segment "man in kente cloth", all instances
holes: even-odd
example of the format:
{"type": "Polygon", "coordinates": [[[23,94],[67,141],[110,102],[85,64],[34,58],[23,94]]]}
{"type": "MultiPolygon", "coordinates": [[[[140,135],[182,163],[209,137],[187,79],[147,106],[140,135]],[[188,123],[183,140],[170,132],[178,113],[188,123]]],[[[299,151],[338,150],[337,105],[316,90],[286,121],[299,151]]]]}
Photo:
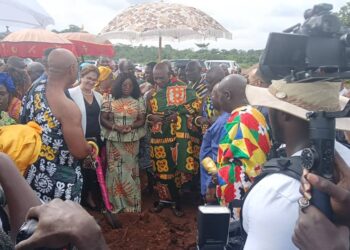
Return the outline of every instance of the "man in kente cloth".
{"type": "Polygon", "coordinates": [[[171,82],[169,68],[165,63],[159,63],[154,68],[153,75],[155,83],[160,88],[152,94],[147,102],[148,110],[147,120],[150,125],[151,135],[151,157],[154,170],[156,174],[157,182],[157,188],[159,196],[159,201],[155,203],[155,207],[151,211],[157,213],[167,206],[171,206],[173,211],[176,216],[183,216],[180,204],[179,190],[183,184],[191,181],[193,175],[198,172],[199,164],[198,160],[200,148],[200,139],[201,133],[200,129],[196,124],[196,119],[201,108],[201,101],[196,95],[195,91],[182,82],[171,82]]]}

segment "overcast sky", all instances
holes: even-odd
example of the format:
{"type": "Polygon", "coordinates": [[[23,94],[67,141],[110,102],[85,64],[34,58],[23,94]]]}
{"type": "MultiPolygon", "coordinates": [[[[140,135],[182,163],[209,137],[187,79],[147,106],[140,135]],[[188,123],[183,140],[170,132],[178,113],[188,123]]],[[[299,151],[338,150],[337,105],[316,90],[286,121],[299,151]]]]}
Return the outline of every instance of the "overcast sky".
{"type": "MultiPolygon", "coordinates": [[[[210,41],[210,48],[227,49],[264,49],[267,38],[269,32],[277,32],[303,21],[303,13],[305,9],[310,8],[315,4],[323,2],[319,0],[263,0],[168,0],[164,2],[174,2],[195,7],[200,9],[214,18],[233,34],[233,40],[226,40],[210,41]]],[[[131,5],[146,2],[145,0],[37,0],[42,6],[55,20],[55,26],[49,26],[48,28],[62,29],[67,28],[69,24],[74,24],[79,26],[83,26],[86,31],[96,34],[100,32],[105,25],[119,13],[131,5]]],[[[170,45],[176,48],[196,48],[194,41],[180,42],[172,41],[170,45]]],[[[332,0],[334,11],[338,11],[340,7],[345,4],[346,0],[332,0]]],[[[148,45],[157,45],[157,41],[144,43],[148,45]]]]}

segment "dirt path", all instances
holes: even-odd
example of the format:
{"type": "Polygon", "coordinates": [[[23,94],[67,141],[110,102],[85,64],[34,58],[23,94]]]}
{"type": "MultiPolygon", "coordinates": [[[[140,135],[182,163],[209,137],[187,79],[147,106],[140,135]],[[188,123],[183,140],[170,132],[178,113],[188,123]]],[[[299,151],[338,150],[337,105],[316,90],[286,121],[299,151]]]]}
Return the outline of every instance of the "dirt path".
{"type": "Polygon", "coordinates": [[[122,214],[118,217],[123,225],[122,229],[112,229],[104,217],[101,213],[91,212],[101,226],[107,243],[110,249],[141,249],[145,250],[150,249],[167,249],[171,250],[180,249],[195,249],[196,245],[196,238],[197,222],[196,224],[197,206],[194,204],[184,204],[185,217],[179,218],[175,217],[170,209],[166,208],[160,214],[153,214],[148,211],[153,205],[155,198],[152,196],[147,194],[142,197],[142,214],[122,214]]]}

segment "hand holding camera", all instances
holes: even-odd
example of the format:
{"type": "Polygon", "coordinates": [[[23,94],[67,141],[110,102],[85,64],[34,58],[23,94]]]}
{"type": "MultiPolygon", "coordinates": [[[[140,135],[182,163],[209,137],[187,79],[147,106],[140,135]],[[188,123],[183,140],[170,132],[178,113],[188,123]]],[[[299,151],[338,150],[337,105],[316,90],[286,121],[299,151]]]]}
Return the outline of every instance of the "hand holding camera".
{"type": "Polygon", "coordinates": [[[82,250],[87,249],[108,249],[102,235],[101,229],[97,224],[92,216],[87,213],[80,205],[71,201],[63,201],[59,199],[55,199],[49,203],[34,207],[30,209],[27,215],[27,219],[34,219],[38,221],[36,227],[27,227],[23,228],[30,231],[28,232],[20,232],[19,235],[29,236],[30,237],[21,241],[16,245],[16,250],[33,249],[44,247],[49,248],[61,248],[71,244],[82,250]]]}

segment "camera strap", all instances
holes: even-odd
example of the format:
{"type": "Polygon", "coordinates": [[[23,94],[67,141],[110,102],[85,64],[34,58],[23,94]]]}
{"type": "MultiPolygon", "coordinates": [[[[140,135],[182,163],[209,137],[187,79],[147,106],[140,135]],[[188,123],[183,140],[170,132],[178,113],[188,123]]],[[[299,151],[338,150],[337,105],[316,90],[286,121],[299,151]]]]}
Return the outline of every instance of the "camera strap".
{"type": "Polygon", "coordinates": [[[261,174],[256,177],[253,184],[249,189],[245,195],[242,200],[242,204],[240,214],[240,224],[241,230],[242,250],[243,248],[248,234],[244,231],[243,224],[243,210],[244,202],[247,197],[252,189],[264,178],[269,175],[277,173],[286,175],[299,181],[302,175],[301,156],[294,156],[287,158],[276,158],[272,159],[265,163],[261,174]]]}

